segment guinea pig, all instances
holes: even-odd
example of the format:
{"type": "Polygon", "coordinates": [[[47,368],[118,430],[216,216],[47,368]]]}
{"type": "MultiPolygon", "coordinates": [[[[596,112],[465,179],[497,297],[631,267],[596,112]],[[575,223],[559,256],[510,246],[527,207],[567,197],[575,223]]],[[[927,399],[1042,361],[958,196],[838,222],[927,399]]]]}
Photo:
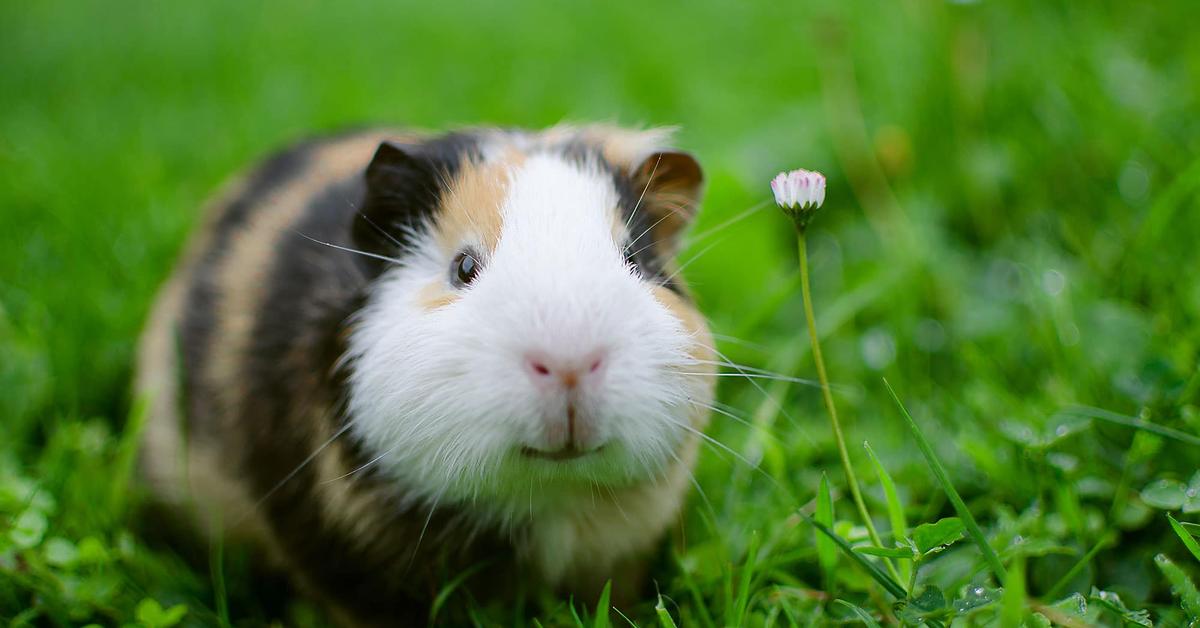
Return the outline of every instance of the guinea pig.
{"type": "Polygon", "coordinates": [[[507,600],[523,591],[550,590],[594,597],[610,578],[616,593],[637,591],[646,564],[679,514],[714,394],[712,338],[672,259],[698,208],[704,178],[695,158],[668,147],[669,132],[599,126],[559,127],[541,131],[484,128],[441,134],[365,130],[308,141],[270,158],[220,193],[157,301],[141,340],[136,388],[147,404],[140,468],[154,499],[205,535],[248,544],[344,625],[386,625],[422,622],[441,585],[458,575],[472,573],[465,585],[477,599],[507,600]]]}

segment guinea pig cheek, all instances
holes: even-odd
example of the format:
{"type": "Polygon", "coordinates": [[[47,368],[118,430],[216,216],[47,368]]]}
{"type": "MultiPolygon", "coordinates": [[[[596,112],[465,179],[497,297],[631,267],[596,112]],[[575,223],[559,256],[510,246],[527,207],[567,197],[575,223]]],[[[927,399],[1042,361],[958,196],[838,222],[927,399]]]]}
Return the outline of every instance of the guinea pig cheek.
{"type": "Polygon", "coordinates": [[[693,363],[688,365],[685,370],[692,402],[689,416],[692,426],[697,429],[702,429],[706,426],[709,412],[702,404],[711,404],[715,397],[715,388],[716,376],[714,342],[706,320],[695,308],[676,293],[661,286],[654,286],[652,291],[655,298],[682,326],[684,331],[689,337],[687,353],[693,363]]]}

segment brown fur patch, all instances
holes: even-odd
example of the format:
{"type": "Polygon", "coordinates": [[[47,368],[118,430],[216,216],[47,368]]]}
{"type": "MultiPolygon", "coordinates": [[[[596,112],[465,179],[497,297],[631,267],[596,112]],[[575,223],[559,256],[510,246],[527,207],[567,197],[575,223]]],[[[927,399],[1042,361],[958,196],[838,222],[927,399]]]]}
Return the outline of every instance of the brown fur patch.
{"type": "Polygon", "coordinates": [[[418,303],[427,310],[434,310],[439,309],[457,301],[459,297],[447,288],[444,282],[437,282],[426,285],[420,292],[418,296],[418,303]]]}
{"type": "Polygon", "coordinates": [[[489,251],[493,250],[499,240],[502,227],[501,211],[510,185],[510,172],[524,161],[524,155],[514,149],[510,151],[502,158],[486,164],[463,164],[443,201],[436,227],[436,240],[446,255],[453,255],[465,244],[479,242],[489,251]]]}

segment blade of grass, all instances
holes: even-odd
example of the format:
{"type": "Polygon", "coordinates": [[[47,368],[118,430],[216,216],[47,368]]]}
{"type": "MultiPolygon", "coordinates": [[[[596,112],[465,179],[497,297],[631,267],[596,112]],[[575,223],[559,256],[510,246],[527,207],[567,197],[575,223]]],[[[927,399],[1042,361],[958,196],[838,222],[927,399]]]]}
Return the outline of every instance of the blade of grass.
{"type": "Polygon", "coordinates": [[[752,532],[746,555],[745,564],[740,575],[737,595],[733,609],[732,621],[728,625],[742,625],[749,605],[751,594],[750,588],[755,575],[760,539],[758,532],[752,532]]]}
{"type": "Polygon", "coordinates": [[[1014,564],[1013,575],[1009,585],[1005,586],[1000,612],[1000,626],[1022,626],[1026,599],[1023,559],[1018,558],[1014,564]]]}
{"type": "Polygon", "coordinates": [[[435,598],[430,608],[429,615],[429,623],[434,624],[440,611],[451,596],[466,580],[490,563],[485,561],[471,566],[455,576],[440,589],[435,598]]]}
{"type": "Polygon", "coordinates": [[[1172,528],[1183,543],[1195,558],[1200,562],[1200,545],[1176,519],[1168,513],[1167,517],[1172,528]]]}
{"type": "Polygon", "coordinates": [[[882,570],[853,549],[847,542],[822,523],[805,514],[799,513],[803,518],[834,542],[842,551],[848,557],[865,571],[890,594],[897,599],[902,600],[908,597],[904,588],[882,570]]]}
{"type": "Polygon", "coordinates": [[[568,598],[568,607],[576,628],[586,628],[584,623],[577,610],[575,601],[573,597],[568,598]]]}
{"type": "Polygon", "coordinates": [[[1183,570],[1172,562],[1169,558],[1162,554],[1157,554],[1154,559],[1157,566],[1171,584],[1174,593],[1180,597],[1183,608],[1193,617],[1200,616],[1200,594],[1195,585],[1183,570]]]}
{"type": "Polygon", "coordinates": [[[1101,420],[1153,433],[1168,438],[1200,447],[1200,437],[1178,430],[1106,410],[1087,406],[1070,406],[1063,412],[1101,420]]]}
{"type": "MultiPolygon", "coordinates": [[[[833,593],[835,573],[837,561],[837,552],[836,545],[822,534],[817,531],[815,542],[818,556],[818,560],[825,578],[826,591],[833,593]]],[[[832,528],[833,522],[833,516],[832,497],[826,474],[822,473],[814,518],[827,527],[832,528]]]]}
{"type": "MultiPolygon", "coordinates": [[[[868,442],[864,441],[864,447],[875,469],[885,495],[889,519],[892,527],[892,535],[895,543],[899,543],[902,539],[907,536],[908,528],[903,508],[897,493],[895,485],[890,475],[881,463],[868,442]]],[[[909,581],[912,567],[911,562],[902,560],[899,563],[900,579],[903,583],[909,581]]]]}
{"type": "Polygon", "coordinates": [[[609,628],[610,624],[609,619],[610,602],[611,596],[612,580],[610,579],[606,582],[596,607],[595,616],[593,624],[594,628],[609,628]]]}
{"type": "Polygon", "coordinates": [[[694,620],[706,628],[715,628],[716,624],[710,614],[707,605],[701,592],[696,582],[691,573],[685,566],[682,557],[675,553],[675,564],[678,573],[682,574],[684,588],[688,591],[693,603],[692,607],[695,611],[694,620]]]}
{"type": "Polygon", "coordinates": [[[869,628],[881,628],[880,624],[868,613],[863,609],[855,605],[840,599],[838,599],[833,602],[839,604],[849,609],[861,621],[869,628]]]}
{"type": "Polygon", "coordinates": [[[127,423],[121,434],[117,449],[115,470],[109,502],[109,516],[117,516],[126,508],[131,492],[129,487],[136,470],[141,435],[149,415],[150,400],[147,395],[138,395],[129,413],[127,423]]]}
{"type": "Polygon", "coordinates": [[[885,378],[883,383],[899,408],[928,464],[959,516],[963,521],[968,533],[979,548],[997,579],[1002,586],[1006,586],[1007,574],[998,556],[988,543],[980,527],[950,480],[949,474],[919,427],[909,413],[893,388],[885,378]]]}
{"type": "Polygon", "coordinates": [[[220,527],[213,527],[216,532],[211,546],[210,567],[210,577],[212,582],[218,625],[222,628],[228,628],[232,626],[229,614],[225,575],[224,556],[224,534],[219,531],[220,527]]]}
{"type": "Polygon", "coordinates": [[[662,628],[677,628],[676,624],[667,609],[663,603],[662,595],[659,593],[654,609],[657,617],[662,628]]]}

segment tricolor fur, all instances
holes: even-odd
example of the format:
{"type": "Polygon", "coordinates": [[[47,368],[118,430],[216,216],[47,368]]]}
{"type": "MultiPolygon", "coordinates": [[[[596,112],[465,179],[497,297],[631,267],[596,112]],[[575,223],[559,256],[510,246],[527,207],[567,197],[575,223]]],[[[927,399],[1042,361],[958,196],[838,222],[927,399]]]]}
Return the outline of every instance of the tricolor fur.
{"type": "Polygon", "coordinates": [[[666,133],[600,127],[558,127],[541,133],[486,129],[436,136],[368,131],[312,142],[277,155],[221,196],[159,301],[143,340],[138,386],[151,402],[144,452],[144,472],[158,497],[182,511],[220,512],[218,532],[247,538],[350,622],[385,622],[420,615],[442,577],[476,565],[510,583],[522,579],[589,593],[610,577],[629,587],[639,560],[654,547],[680,506],[712,396],[711,339],[671,262],[679,235],[696,210],[702,177],[693,159],[666,147],[666,133]],[[453,266],[466,251],[479,263],[468,286],[454,281],[453,266]]]}

